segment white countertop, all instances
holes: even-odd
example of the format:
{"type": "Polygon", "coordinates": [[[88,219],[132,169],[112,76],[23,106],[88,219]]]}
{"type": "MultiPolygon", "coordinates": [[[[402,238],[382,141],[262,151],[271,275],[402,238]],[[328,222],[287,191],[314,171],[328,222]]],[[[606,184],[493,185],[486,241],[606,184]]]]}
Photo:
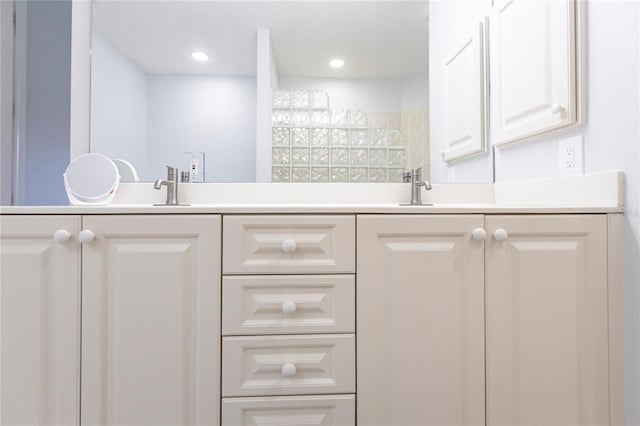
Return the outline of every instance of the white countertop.
{"type": "Polygon", "coordinates": [[[409,214],[413,213],[426,214],[546,214],[581,213],[619,213],[623,211],[624,189],[624,175],[620,172],[608,172],[590,175],[551,178],[491,184],[433,184],[432,190],[423,192],[423,202],[434,204],[429,206],[401,206],[410,196],[410,184],[184,184],[179,187],[179,200],[190,206],[153,206],[164,201],[165,192],[153,190],[152,183],[121,184],[113,204],[106,206],[14,206],[0,207],[0,214],[227,214],[409,214]]]}
{"type": "Polygon", "coordinates": [[[95,214],[276,214],[459,214],[558,214],[581,213],[619,213],[624,210],[619,206],[593,205],[578,206],[572,205],[531,205],[520,204],[508,205],[486,204],[438,204],[431,206],[400,206],[396,204],[332,204],[328,203],[316,204],[305,203],[301,204],[208,204],[203,203],[187,206],[156,206],[136,204],[118,204],[107,206],[30,206],[0,207],[0,214],[80,214],[84,215],[95,214]]]}

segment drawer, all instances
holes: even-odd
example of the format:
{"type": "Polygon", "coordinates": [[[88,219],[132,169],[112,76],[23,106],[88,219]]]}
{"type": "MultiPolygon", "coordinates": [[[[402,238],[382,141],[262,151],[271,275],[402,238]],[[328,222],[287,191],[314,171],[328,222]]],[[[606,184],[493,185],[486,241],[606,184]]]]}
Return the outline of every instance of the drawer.
{"type": "Polygon", "coordinates": [[[270,397],[256,398],[234,398],[222,400],[222,425],[235,426],[276,425],[301,426],[355,426],[355,395],[322,395],[320,396],[270,397]]]}
{"type": "Polygon", "coordinates": [[[289,333],[299,334],[322,333],[355,333],[355,279],[353,275],[328,275],[322,276],[290,275],[288,276],[228,276],[223,278],[222,331],[224,335],[282,334],[289,333]]]}
{"type": "Polygon", "coordinates": [[[355,393],[355,338],[353,334],[334,335],[323,335],[228,337],[223,338],[222,353],[222,396],[252,396],[355,393]]]}
{"type": "Polygon", "coordinates": [[[330,216],[306,216],[288,215],[286,216],[225,216],[223,222],[223,274],[230,274],[339,273],[355,273],[355,217],[350,215],[330,216]]]}

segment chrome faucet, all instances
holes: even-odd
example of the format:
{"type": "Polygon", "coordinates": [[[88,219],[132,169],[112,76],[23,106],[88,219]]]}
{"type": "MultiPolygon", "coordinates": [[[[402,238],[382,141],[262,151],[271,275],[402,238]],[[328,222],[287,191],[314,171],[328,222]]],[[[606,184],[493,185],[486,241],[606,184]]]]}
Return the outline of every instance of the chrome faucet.
{"type": "Polygon", "coordinates": [[[422,180],[422,167],[410,170],[411,177],[410,181],[411,185],[411,200],[409,205],[423,205],[421,195],[422,194],[421,189],[423,187],[427,190],[431,190],[431,186],[430,182],[426,180],[422,180]]]}
{"type": "Polygon", "coordinates": [[[178,201],[178,169],[167,165],[167,180],[159,179],[154,183],[154,189],[160,190],[162,186],[167,186],[167,196],[165,204],[155,204],[158,205],[180,205],[178,201]]]}

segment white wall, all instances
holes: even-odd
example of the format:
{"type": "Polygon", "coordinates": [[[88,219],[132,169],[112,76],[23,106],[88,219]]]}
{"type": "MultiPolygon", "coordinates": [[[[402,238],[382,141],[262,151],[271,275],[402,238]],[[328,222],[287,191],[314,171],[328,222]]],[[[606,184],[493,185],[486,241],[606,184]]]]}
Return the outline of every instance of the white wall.
{"type": "Polygon", "coordinates": [[[444,148],[445,133],[444,120],[445,105],[444,100],[444,65],[459,49],[470,35],[477,30],[480,21],[491,12],[491,0],[449,0],[447,1],[433,1],[429,3],[429,85],[431,176],[433,182],[492,182],[493,178],[492,163],[492,157],[489,152],[485,153],[460,161],[449,163],[449,167],[443,160],[440,153],[444,148]]]}
{"type": "Polygon", "coordinates": [[[252,77],[209,77],[148,75],[149,92],[148,129],[149,147],[148,152],[149,176],[154,179],[166,176],[166,165],[173,165],[183,169],[183,152],[205,152],[206,182],[255,182],[256,150],[256,79],[252,77]]]}
{"type": "Polygon", "coordinates": [[[147,170],[148,83],[146,74],[99,34],[94,32],[92,38],[91,91],[91,152],[103,154],[113,159],[122,158],[133,164],[142,179],[150,180],[147,170]]]}
{"type": "Polygon", "coordinates": [[[13,2],[0,1],[0,205],[8,205],[12,203],[13,163],[13,116],[12,112],[13,102],[13,2]]]}
{"type": "Polygon", "coordinates": [[[357,79],[280,77],[280,89],[300,89],[323,90],[329,94],[331,108],[354,108],[368,111],[385,112],[390,112],[416,109],[427,106],[428,92],[426,74],[419,74],[406,79],[357,79]]]}

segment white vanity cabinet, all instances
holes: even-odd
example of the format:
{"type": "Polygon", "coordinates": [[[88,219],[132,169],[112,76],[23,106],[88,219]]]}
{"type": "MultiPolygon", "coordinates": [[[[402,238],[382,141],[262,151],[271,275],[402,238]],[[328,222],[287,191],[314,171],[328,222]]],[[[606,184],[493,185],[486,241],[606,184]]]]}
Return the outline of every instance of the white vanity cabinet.
{"type": "Polygon", "coordinates": [[[580,97],[580,14],[581,2],[572,0],[495,0],[490,23],[490,43],[492,140],[496,146],[530,137],[559,128],[575,124],[579,121],[580,97]]]}
{"type": "Polygon", "coordinates": [[[473,232],[484,228],[483,215],[461,215],[449,216],[415,215],[401,216],[358,216],[357,336],[358,352],[358,385],[357,402],[358,424],[363,426],[384,425],[477,425],[484,424],[484,239],[473,239],[473,232]]]}
{"type": "Polygon", "coordinates": [[[220,215],[160,215],[4,216],[0,217],[1,231],[2,360],[1,389],[1,424],[138,425],[172,424],[189,425],[218,425],[220,392],[220,215]]]}
{"type": "Polygon", "coordinates": [[[358,338],[358,424],[363,425],[484,425],[486,401],[486,425],[537,425],[618,424],[609,419],[622,419],[618,398],[620,345],[609,336],[610,325],[615,335],[622,301],[614,297],[617,283],[608,281],[608,250],[614,250],[618,236],[608,235],[608,215],[599,215],[427,216],[358,216],[357,334],[358,338]]]}
{"type": "Polygon", "coordinates": [[[136,216],[83,216],[83,228],[96,237],[83,245],[82,360],[82,425],[152,425],[163,424],[186,425],[217,425],[219,420],[220,376],[220,215],[140,215],[136,216]]]}
{"type": "Polygon", "coordinates": [[[225,215],[223,221],[222,388],[222,424],[232,426],[270,425],[274,424],[293,425],[354,426],[355,420],[356,362],[355,311],[355,215],[225,215]]]}
{"type": "Polygon", "coordinates": [[[487,425],[514,425],[525,424],[548,425],[609,425],[609,374],[607,264],[607,215],[546,216],[487,216],[486,221],[487,232],[493,237],[488,240],[486,254],[487,425]]]}
{"type": "Polygon", "coordinates": [[[1,341],[0,424],[5,425],[75,425],[79,424],[80,358],[80,323],[81,267],[80,245],[77,238],[81,223],[81,216],[36,216],[2,215],[0,219],[0,259],[1,341]]]}

